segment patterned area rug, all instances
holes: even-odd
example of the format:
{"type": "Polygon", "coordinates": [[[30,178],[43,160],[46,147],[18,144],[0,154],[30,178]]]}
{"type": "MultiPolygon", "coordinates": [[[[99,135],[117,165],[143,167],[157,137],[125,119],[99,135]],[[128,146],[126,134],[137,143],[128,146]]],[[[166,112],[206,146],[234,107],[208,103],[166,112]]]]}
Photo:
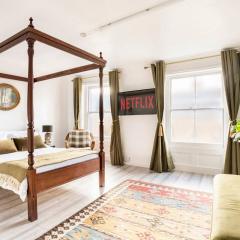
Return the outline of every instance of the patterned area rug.
{"type": "Polygon", "coordinates": [[[210,235],[212,204],[212,195],[207,193],[190,191],[188,190],[169,187],[143,182],[131,180],[127,180],[104,195],[44,235],[39,240],[54,240],[58,239],[65,240],[113,240],[117,239],[124,240],[208,240],[210,235]]]}

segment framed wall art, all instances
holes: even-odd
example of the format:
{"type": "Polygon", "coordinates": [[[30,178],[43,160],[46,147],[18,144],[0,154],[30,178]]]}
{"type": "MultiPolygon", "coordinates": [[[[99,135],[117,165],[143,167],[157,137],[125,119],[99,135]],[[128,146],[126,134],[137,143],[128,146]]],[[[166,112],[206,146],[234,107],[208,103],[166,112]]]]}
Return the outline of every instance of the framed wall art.
{"type": "Polygon", "coordinates": [[[20,96],[19,92],[14,86],[4,83],[0,83],[0,110],[7,111],[13,109],[17,107],[20,101],[20,96]]]}

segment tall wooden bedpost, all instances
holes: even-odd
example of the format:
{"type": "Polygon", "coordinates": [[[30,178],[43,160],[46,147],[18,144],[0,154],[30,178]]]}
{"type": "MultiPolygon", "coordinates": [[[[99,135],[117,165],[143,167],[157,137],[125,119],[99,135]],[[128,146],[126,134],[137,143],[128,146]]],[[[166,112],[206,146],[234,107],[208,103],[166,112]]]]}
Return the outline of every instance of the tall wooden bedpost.
{"type": "MultiPolygon", "coordinates": [[[[100,123],[99,127],[100,141],[100,149],[99,156],[100,160],[99,179],[99,185],[100,187],[104,187],[105,185],[105,161],[104,142],[104,129],[103,120],[104,116],[103,105],[103,66],[99,67],[99,71],[100,87],[99,106],[99,113],[100,123]]],[[[100,58],[102,58],[102,54],[100,51],[100,58]]]]}
{"type": "MultiPolygon", "coordinates": [[[[34,169],[34,120],[33,97],[33,88],[34,82],[33,67],[34,45],[35,40],[31,38],[27,38],[26,40],[28,45],[28,92],[27,105],[28,127],[28,169],[27,173],[28,183],[28,217],[29,221],[33,221],[37,219],[37,202],[36,179],[36,169],[34,169]]],[[[30,27],[34,28],[33,24],[32,23],[33,19],[31,18],[29,19],[30,23],[28,27],[30,27]]]]}

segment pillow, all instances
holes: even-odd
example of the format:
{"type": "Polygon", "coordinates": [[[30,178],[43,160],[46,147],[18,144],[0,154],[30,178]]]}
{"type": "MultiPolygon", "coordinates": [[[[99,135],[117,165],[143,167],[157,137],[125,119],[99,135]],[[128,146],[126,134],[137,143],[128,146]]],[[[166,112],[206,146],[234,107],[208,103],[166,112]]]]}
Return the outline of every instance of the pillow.
{"type": "Polygon", "coordinates": [[[35,149],[42,148],[46,148],[46,146],[43,141],[41,136],[40,135],[36,135],[35,137],[34,135],[34,143],[35,149]]]}
{"type": "Polygon", "coordinates": [[[91,137],[90,132],[83,130],[74,130],[69,133],[68,143],[69,147],[78,148],[90,147],[91,145],[91,137]]]}
{"type": "MultiPolygon", "coordinates": [[[[13,139],[18,150],[19,151],[27,151],[28,147],[27,142],[27,137],[23,137],[25,138],[15,138],[13,139]]],[[[34,147],[35,149],[42,148],[46,148],[46,145],[44,144],[40,135],[36,135],[38,136],[34,136],[34,147]]]]}
{"type": "Polygon", "coordinates": [[[5,140],[0,140],[0,154],[5,154],[10,153],[17,152],[17,149],[15,145],[13,140],[11,139],[3,139],[5,140]]]}
{"type": "Polygon", "coordinates": [[[18,151],[27,151],[27,137],[22,137],[24,138],[13,138],[13,139],[18,151]]]}

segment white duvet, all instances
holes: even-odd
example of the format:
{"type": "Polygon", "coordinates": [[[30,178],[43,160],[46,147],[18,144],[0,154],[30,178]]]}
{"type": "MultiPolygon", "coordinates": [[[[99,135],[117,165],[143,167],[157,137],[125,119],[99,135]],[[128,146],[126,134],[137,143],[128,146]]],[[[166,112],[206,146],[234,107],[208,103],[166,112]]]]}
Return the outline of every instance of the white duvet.
{"type": "MultiPolygon", "coordinates": [[[[73,159],[59,163],[45,166],[37,168],[37,173],[41,173],[67,166],[78,163],[84,161],[96,158],[98,156],[96,152],[94,152],[90,154],[89,155],[78,158],[73,159]]],[[[11,181],[1,180],[2,179],[7,179],[5,178],[1,178],[1,175],[4,175],[0,173],[0,187],[10,190],[19,195],[22,201],[25,201],[27,194],[27,190],[28,186],[27,182],[27,178],[25,178],[18,188],[11,184],[11,181]]],[[[0,155],[0,164],[5,162],[19,160],[26,159],[28,155],[28,151],[24,151],[22,152],[17,152],[8,154],[4,154],[0,155]]],[[[63,148],[43,148],[41,149],[37,149],[34,151],[34,155],[37,156],[52,153],[60,152],[66,150],[63,148]]]]}

